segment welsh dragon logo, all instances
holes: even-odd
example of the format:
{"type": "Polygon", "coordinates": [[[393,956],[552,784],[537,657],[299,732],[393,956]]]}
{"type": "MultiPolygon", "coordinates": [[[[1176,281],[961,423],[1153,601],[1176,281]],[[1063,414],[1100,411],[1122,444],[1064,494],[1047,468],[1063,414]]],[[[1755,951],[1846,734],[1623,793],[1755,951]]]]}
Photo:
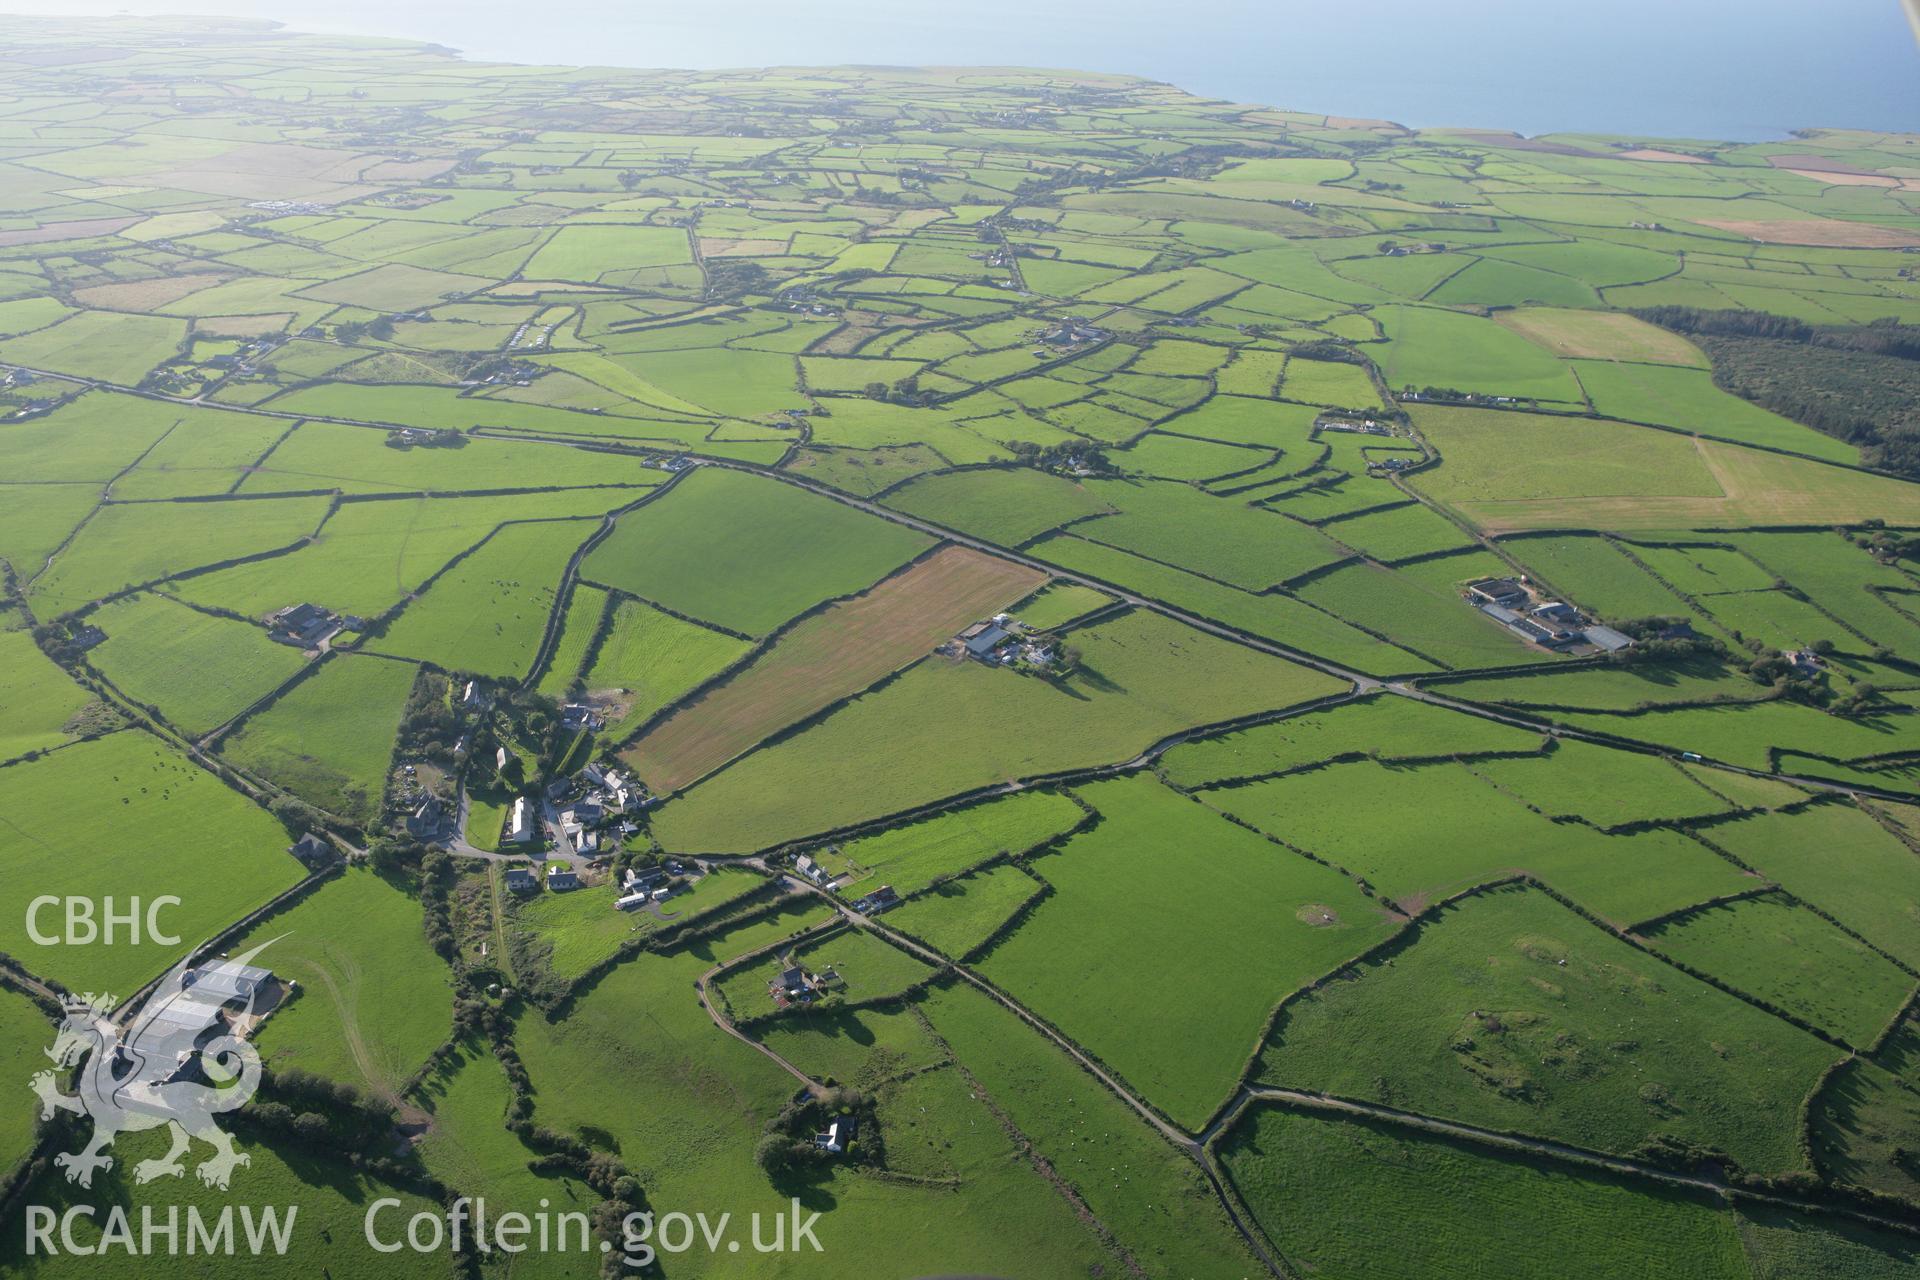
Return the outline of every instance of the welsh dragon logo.
{"type": "Polygon", "coordinates": [[[63,1001],[65,1017],[47,1054],[56,1067],[38,1072],[31,1082],[46,1120],[61,1111],[87,1116],[93,1123],[92,1139],[80,1150],[54,1157],[69,1181],[88,1188],[95,1173],[114,1166],[108,1151],[119,1134],[171,1126],[172,1144],[165,1156],[139,1161],[132,1171],[137,1184],[185,1174],[185,1158],[195,1137],[214,1150],[194,1171],[205,1185],[226,1190],[234,1171],[251,1161],[215,1123],[216,1115],[242,1107],[256,1092],[262,1070],[258,1050],[234,1031],[233,1019],[253,1014],[262,973],[248,964],[270,941],[238,957],[194,968],[184,960],[165,976],[126,1029],[113,1016],[115,997],[91,994],[63,1001]],[[60,1091],[57,1079],[83,1062],[73,1095],[60,1091]]]}

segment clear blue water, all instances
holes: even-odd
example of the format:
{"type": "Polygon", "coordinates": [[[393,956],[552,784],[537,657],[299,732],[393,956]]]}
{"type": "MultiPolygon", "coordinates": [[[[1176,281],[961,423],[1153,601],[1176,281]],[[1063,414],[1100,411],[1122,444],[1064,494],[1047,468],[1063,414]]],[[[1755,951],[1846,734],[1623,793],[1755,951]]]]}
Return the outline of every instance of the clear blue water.
{"type": "Polygon", "coordinates": [[[809,64],[981,64],[1068,67],[1143,75],[1211,96],[1333,114],[1381,116],[1414,126],[1467,125],[1535,133],[1566,130],[1745,140],[1777,139],[1793,128],[1823,126],[1920,131],[1920,50],[1898,0],[1166,0],[1150,5],[1129,0],[397,0],[0,0],[0,9],[65,13],[201,11],[277,18],[293,26],[428,38],[485,59],[701,68],[809,64]]]}

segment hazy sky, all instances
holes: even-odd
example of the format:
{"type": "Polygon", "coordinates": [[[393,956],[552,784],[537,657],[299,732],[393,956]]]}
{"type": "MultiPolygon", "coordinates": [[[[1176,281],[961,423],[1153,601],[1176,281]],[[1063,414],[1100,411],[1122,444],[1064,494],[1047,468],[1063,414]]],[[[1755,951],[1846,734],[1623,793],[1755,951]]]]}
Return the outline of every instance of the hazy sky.
{"type": "Polygon", "coordinates": [[[81,15],[189,11],[274,18],[296,27],[427,38],[491,60],[695,67],[847,63],[976,63],[1072,67],[1146,75],[1205,94],[1309,110],[1390,117],[1412,125],[1467,124],[1538,132],[1579,129],[1756,139],[1804,126],[1851,126],[1920,131],[1920,54],[1898,0],[1368,0],[1160,0],[550,0],[0,0],[0,11],[81,15]]]}

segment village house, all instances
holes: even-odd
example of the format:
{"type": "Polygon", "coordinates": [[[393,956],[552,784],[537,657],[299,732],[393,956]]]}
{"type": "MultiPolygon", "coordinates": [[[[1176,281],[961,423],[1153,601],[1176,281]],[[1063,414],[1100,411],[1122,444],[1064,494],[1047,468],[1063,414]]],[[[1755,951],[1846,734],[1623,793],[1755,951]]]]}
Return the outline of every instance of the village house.
{"type": "Polygon", "coordinates": [[[546,887],[551,891],[568,891],[580,888],[580,881],[576,872],[565,863],[556,862],[548,864],[545,874],[546,887]]]}
{"type": "Polygon", "coordinates": [[[503,873],[503,884],[509,891],[517,893],[530,893],[536,890],[537,882],[530,868],[516,867],[507,868],[503,873]]]}
{"type": "Polygon", "coordinates": [[[890,885],[883,885],[874,891],[857,900],[853,904],[855,910],[865,915],[875,915],[898,905],[902,900],[890,885]]]}
{"type": "Polygon", "coordinates": [[[525,796],[518,796],[515,800],[509,819],[505,840],[511,843],[520,843],[528,841],[532,836],[532,826],[529,803],[525,796]]]}
{"type": "Polygon", "coordinates": [[[560,709],[562,728],[570,732],[597,732],[605,722],[594,709],[584,704],[563,704],[560,709]]]}
{"type": "Polygon", "coordinates": [[[828,872],[809,855],[801,854],[794,862],[794,870],[814,885],[823,885],[829,878],[828,872]]]}
{"type": "Polygon", "coordinates": [[[815,1134],[814,1144],[818,1149],[833,1154],[839,1154],[852,1144],[857,1132],[857,1118],[851,1115],[843,1115],[834,1118],[825,1130],[815,1134]]]}
{"type": "Polygon", "coordinates": [[[334,848],[327,840],[309,831],[286,850],[304,865],[310,868],[325,865],[333,861],[336,856],[334,848]]]}
{"type": "Polygon", "coordinates": [[[436,839],[441,835],[445,820],[444,806],[436,796],[428,795],[419,803],[406,820],[406,832],[415,839],[429,841],[436,839]]]}

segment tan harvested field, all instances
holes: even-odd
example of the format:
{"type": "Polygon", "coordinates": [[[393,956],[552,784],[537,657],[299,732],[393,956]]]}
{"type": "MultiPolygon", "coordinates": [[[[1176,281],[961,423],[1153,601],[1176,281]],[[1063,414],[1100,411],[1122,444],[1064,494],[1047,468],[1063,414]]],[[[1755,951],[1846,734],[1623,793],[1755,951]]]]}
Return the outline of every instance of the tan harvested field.
{"type": "Polygon", "coordinates": [[[1497,312],[1496,319],[1509,329],[1561,357],[1600,359],[1704,367],[1709,363],[1702,352],[1683,337],[1624,313],[1534,308],[1497,312]]]}
{"type": "Polygon", "coordinates": [[[1722,493],[1718,495],[1630,495],[1504,500],[1456,500],[1452,505],[1488,533],[1501,534],[1528,530],[1573,529],[1629,532],[1787,525],[1821,527],[1878,517],[1900,527],[1920,523],[1920,485],[1858,471],[1697,438],[1689,441],[1722,493]]]}
{"type": "Polygon", "coordinates": [[[24,245],[72,239],[81,239],[111,235],[134,224],[139,219],[131,217],[110,218],[54,222],[35,227],[0,230],[0,247],[24,245]]]}
{"type": "Polygon", "coordinates": [[[1832,185],[1878,187],[1896,189],[1902,187],[1902,180],[1893,176],[1869,173],[1840,172],[1794,168],[1786,171],[1796,175],[1832,185]]]}
{"type": "Polygon", "coordinates": [[[654,791],[664,793],[685,787],[747,751],[773,733],[859,691],[921,657],[969,623],[1003,609],[1036,590],[1046,577],[1036,570],[965,548],[948,546],[854,598],[837,603],[797,625],[739,674],[689,703],[627,748],[621,755],[654,791]]]}
{"type": "Polygon", "coordinates": [[[1619,158],[1649,162],[1666,163],[1706,164],[1711,162],[1704,157],[1652,148],[1640,148],[1618,153],[1619,158]]]}
{"type": "Polygon", "coordinates": [[[1823,247],[1898,248],[1920,246],[1920,234],[1896,228],[1835,219],[1808,218],[1757,220],[1699,219],[1700,224],[1738,233],[1760,243],[1823,247]]]}
{"type": "Polygon", "coordinates": [[[216,273],[194,273],[86,287],[75,291],[74,299],[83,305],[110,310],[145,311],[163,307],[232,277],[216,273]]]}

